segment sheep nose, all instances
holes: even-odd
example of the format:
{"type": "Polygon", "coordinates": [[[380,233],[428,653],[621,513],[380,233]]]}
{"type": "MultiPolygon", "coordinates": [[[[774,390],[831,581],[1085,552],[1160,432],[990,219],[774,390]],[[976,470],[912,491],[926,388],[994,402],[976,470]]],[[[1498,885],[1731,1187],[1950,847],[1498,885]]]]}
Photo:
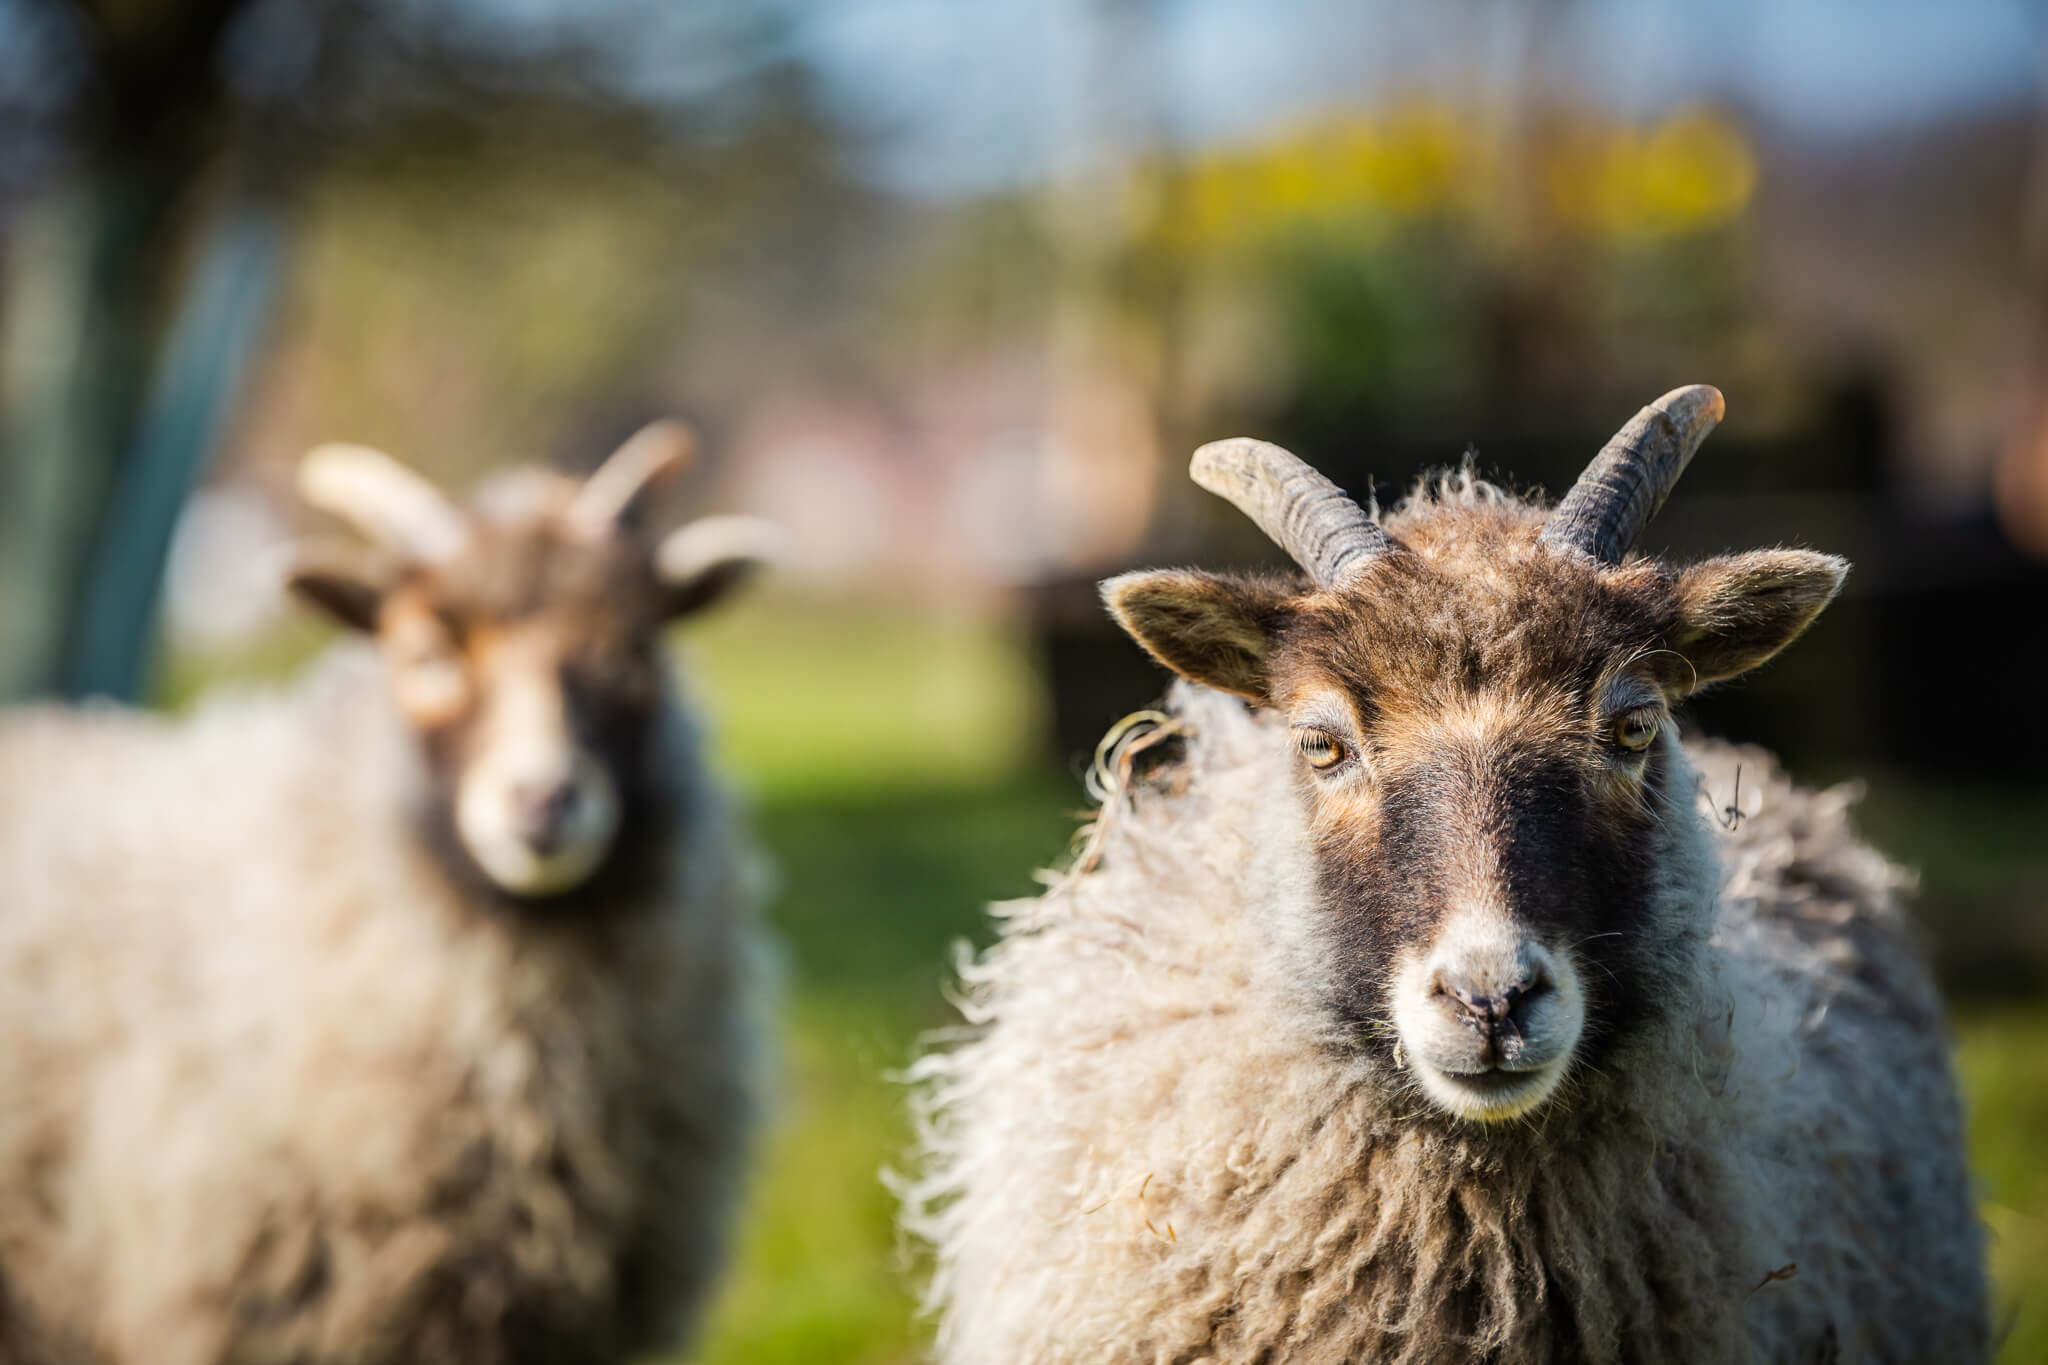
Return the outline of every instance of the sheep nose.
{"type": "Polygon", "coordinates": [[[511,799],[519,834],[535,851],[544,855],[550,852],[560,843],[580,800],[579,788],[572,778],[524,781],[512,788],[511,799]]]}
{"type": "Polygon", "coordinates": [[[1506,1054],[1519,1049],[1529,1009],[1552,989],[1547,977],[1537,967],[1508,983],[1486,982],[1439,969],[1432,980],[1432,992],[1457,1021],[1475,1030],[1481,1037],[1480,1060],[1489,1064],[1503,1060],[1506,1054]]]}

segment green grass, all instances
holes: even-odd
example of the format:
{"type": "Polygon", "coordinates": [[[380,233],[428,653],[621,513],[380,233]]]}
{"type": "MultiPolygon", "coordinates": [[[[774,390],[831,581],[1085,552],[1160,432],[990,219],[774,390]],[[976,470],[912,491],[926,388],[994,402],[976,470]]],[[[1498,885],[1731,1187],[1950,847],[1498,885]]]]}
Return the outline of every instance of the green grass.
{"type": "Polygon", "coordinates": [[[1984,1218],[1991,1234],[1990,1262],[1998,1299],[1998,1323],[2005,1334],[1999,1360],[2006,1365],[2037,1365],[2048,1358],[2048,1005],[2037,1002],[1962,1013],[1959,1062],[1971,1123],[1971,1154],[1984,1218]]]}
{"type": "Polygon", "coordinates": [[[916,1034],[947,1021],[939,982],[949,943],[981,933],[980,905],[990,898],[1028,893],[1028,870],[1059,850],[1071,825],[1049,783],[1016,782],[857,801],[769,804],[760,811],[761,831],[780,860],[785,881],[770,914],[788,966],[783,1106],[751,1200],[739,1265],[698,1358],[706,1362],[877,1362],[908,1359],[916,1336],[913,1310],[895,1256],[892,1202],[877,1177],[884,1166],[899,1160],[907,1138],[901,1091],[888,1077],[907,1062],[916,1034]]]}
{"type": "Polygon", "coordinates": [[[909,1135],[901,1088],[889,1078],[909,1060],[917,1034],[948,1022],[940,984],[951,943],[985,936],[983,904],[1033,892],[1032,870],[1057,858],[1073,829],[1078,787],[1035,759],[1045,729],[1029,658],[1015,636],[984,624],[902,621],[813,610],[779,617],[772,632],[737,613],[691,638],[693,672],[718,723],[720,749],[756,799],[756,826],[775,863],[777,884],[768,913],[786,965],[782,1104],[748,1201],[739,1257],[693,1360],[703,1365],[882,1364],[915,1360],[923,1337],[893,1231],[894,1202],[879,1179],[883,1167],[900,1162],[909,1135]]]}
{"type": "Polygon", "coordinates": [[[836,796],[860,803],[877,791],[997,784],[1028,766],[1040,751],[1047,721],[1033,662],[1018,635],[985,622],[949,621],[883,612],[864,604],[779,601],[733,609],[682,631],[692,684],[712,716],[725,766],[744,777],[749,790],[765,802],[789,799],[812,804],[836,796]]]}

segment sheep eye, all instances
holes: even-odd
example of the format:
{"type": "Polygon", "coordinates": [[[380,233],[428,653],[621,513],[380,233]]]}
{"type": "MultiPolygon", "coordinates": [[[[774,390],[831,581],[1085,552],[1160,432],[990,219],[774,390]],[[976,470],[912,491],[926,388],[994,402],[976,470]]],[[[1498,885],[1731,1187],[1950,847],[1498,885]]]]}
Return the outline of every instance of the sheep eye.
{"type": "Polygon", "coordinates": [[[1296,741],[1299,749],[1311,767],[1319,771],[1327,771],[1341,764],[1349,754],[1345,745],[1328,733],[1320,730],[1303,730],[1298,733],[1296,741]]]}
{"type": "Polygon", "coordinates": [[[1624,714],[1615,721],[1611,734],[1612,743],[1618,748],[1634,755],[1646,751],[1658,734],[1659,724],[1657,715],[1649,709],[1640,709],[1624,714]]]}

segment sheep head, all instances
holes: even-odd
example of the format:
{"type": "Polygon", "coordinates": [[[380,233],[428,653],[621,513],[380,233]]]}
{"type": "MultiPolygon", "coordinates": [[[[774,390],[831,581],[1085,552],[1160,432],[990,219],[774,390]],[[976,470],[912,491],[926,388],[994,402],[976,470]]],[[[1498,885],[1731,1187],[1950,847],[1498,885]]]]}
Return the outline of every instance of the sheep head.
{"type": "Polygon", "coordinates": [[[636,434],[584,482],[527,470],[487,486],[467,509],[383,453],[357,446],[325,445],[307,454],[300,468],[300,493],[309,503],[352,522],[371,544],[303,546],[288,580],[294,591],[344,626],[374,635],[394,701],[418,737],[434,779],[434,824],[475,870],[513,898],[559,896],[592,880],[653,797],[654,727],[662,700],[661,627],[711,605],[753,574],[769,554],[775,537],[767,524],[740,517],[708,517],[656,538],[639,525],[647,492],[685,462],[690,444],[686,428],[662,421],[636,434]]]}
{"type": "Polygon", "coordinates": [[[1719,393],[1698,385],[1668,394],[1624,427],[1554,510],[1507,495],[1465,475],[1439,480],[1382,524],[1295,457],[1260,441],[1221,442],[1196,453],[1193,477],[1238,504],[1298,561],[1306,577],[1278,578],[1182,571],[1130,573],[1104,584],[1107,604],[1122,627],[1169,669],[1283,714],[1315,870],[1309,941],[1329,1007],[1359,1046],[1407,1069],[1438,1107],[1464,1119],[1510,1119],[1547,1102],[1576,1065],[1594,1065],[1660,1013],[1709,912],[1697,904],[1675,922],[1662,895],[1698,818],[1668,710],[1691,692],[1760,664],[1801,633],[1841,586],[1845,561],[1795,549],[1736,554],[1674,569],[1629,549],[1723,409],[1719,393]]]}

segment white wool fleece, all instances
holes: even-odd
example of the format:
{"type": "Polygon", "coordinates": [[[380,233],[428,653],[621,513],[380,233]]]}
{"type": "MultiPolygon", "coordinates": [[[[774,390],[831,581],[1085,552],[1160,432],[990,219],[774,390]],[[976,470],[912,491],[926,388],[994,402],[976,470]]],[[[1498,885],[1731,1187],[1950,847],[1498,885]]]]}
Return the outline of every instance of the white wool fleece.
{"type": "Polygon", "coordinates": [[[939,1359],[951,1365],[1073,1362],[1600,1362],[1973,1361],[1988,1355],[1981,1256],[1938,997],[1895,900],[1893,872],[1846,828],[1846,796],[1793,789],[1761,752],[1697,745],[1698,797],[1681,764],[1664,817],[1683,831],[1651,918],[1690,915],[1700,928],[1671,947],[1687,974],[1665,1022],[1574,1077],[1526,1121],[1466,1125],[1429,1106],[1405,1073],[1345,1048],[1317,1010],[1313,884],[1275,720],[1220,694],[1177,683],[1168,706],[1190,730],[1185,759],[1150,781],[1110,824],[1099,865],[1035,900],[996,906],[1001,940],[961,969],[970,1035],[916,1064],[921,1146],[903,1189],[905,1226],[928,1247],[939,1359]],[[1738,762],[1745,815],[1730,832],[1707,817],[1729,798],[1738,762]]]}

